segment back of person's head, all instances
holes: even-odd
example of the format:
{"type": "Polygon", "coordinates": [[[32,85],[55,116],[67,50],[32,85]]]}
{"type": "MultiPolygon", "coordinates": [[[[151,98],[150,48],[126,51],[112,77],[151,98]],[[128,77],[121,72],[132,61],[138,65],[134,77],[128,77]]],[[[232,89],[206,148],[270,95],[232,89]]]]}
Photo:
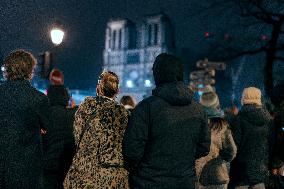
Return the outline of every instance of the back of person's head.
{"type": "Polygon", "coordinates": [[[107,97],[112,98],[118,93],[119,89],[119,79],[117,75],[113,72],[108,71],[104,71],[99,77],[99,79],[97,91],[98,95],[106,96],[107,97]]]}
{"type": "Polygon", "coordinates": [[[153,71],[154,79],[156,86],[159,86],[165,83],[168,83],[178,81],[183,81],[183,71],[184,73],[182,61],[178,58],[176,56],[165,53],[161,53],[163,54],[158,55],[155,60],[153,66],[153,71]]]}
{"type": "Polygon", "coordinates": [[[63,72],[58,69],[53,69],[50,73],[49,78],[51,85],[63,85],[64,83],[64,76],[63,72]]]}
{"type": "Polygon", "coordinates": [[[200,98],[200,104],[206,107],[217,109],[221,108],[220,107],[220,104],[218,95],[215,92],[211,91],[207,91],[203,93],[200,98]]]}
{"type": "Polygon", "coordinates": [[[272,95],[271,100],[273,104],[275,107],[279,107],[281,104],[282,103],[284,102],[284,81],[280,83],[279,83],[276,85],[274,87],[272,91],[272,95]]]}
{"type": "Polygon", "coordinates": [[[3,63],[4,69],[4,77],[8,80],[31,80],[33,75],[33,71],[35,67],[37,62],[35,58],[31,53],[24,50],[18,50],[11,52],[4,60],[4,65],[3,63]]]}
{"type": "Polygon", "coordinates": [[[261,98],[261,93],[260,89],[259,89],[255,87],[248,87],[243,90],[241,102],[242,105],[253,104],[260,106],[262,105],[261,98]]]}
{"type": "Polygon", "coordinates": [[[134,99],[130,96],[128,95],[126,95],[122,97],[120,101],[121,104],[125,106],[127,105],[132,107],[133,109],[135,107],[135,103],[134,99]]]}
{"type": "Polygon", "coordinates": [[[228,122],[223,118],[221,117],[214,117],[209,119],[209,124],[208,124],[210,129],[214,131],[220,131],[225,128],[228,128],[229,126],[228,122]]]}

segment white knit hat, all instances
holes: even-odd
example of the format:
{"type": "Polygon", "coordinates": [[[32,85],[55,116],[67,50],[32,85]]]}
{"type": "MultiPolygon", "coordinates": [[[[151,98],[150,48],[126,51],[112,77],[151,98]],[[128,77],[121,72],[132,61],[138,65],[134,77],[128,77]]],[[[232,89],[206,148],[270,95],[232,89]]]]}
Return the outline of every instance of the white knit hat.
{"type": "Polygon", "coordinates": [[[262,105],[261,100],[261,93],[260,89],[253,87],[248,87],[243,90],[241,102],[242,105],[249,104],[253,104],[262,105]]]}

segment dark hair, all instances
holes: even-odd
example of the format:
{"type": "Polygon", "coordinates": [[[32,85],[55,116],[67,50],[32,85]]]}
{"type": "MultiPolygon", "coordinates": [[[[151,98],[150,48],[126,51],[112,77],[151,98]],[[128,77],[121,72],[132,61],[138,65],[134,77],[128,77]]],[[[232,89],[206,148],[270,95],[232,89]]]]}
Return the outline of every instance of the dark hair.
{"type": "Polygon", "coordinates": [[[223,118],[219,117],[213,117],[209,119],[209,128],[212,130],[216,131],[220,131],[224,128],[230,127],[229,126],[229,125],[227,121],[223,118]]]}
{"type": "Polygon", "coordinates": [[[99,77],[99,84],[101,88],[103,95],[111,98],[112,97],[116,94],[118,93],[119,78],[118,77],[114,72],[106,71],[107,72],[103,72],[99,77]]]}
{"type": "Polygon", "coordinates": [[[165,83],[168,83],[176,81],[183,81],[183,65],[181,59],[173,55],[165,53],[161,53],[163,54],[158,55],[155,60],[153,66],[153,72],[155,83],[158,86],[165,83]]]}
{"type": "Polygon", "coordinates": [[[133,107],[135,107],[135,103],[133,98],[131,96],[127,95],[126,95],[122,97],[120,101],[121,104],[125,105],[129,105],[133,107]]]}
{"type": "Polygon", "coordinates": [[[36,60],[32,54],[24,50],[18,50],[11,52],[4,60],[4,77],[9,80],[30,80],[32,77],[33,71],[37,62],[36,61],[36,60]]]}

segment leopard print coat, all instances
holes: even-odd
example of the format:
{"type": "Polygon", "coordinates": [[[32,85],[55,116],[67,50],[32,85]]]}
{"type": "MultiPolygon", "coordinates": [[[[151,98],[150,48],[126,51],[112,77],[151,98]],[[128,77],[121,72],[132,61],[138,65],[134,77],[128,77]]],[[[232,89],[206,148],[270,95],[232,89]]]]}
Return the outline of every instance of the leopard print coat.
{"type": "Polygon", "coordinates": [[[123,137],[128,121],[128,111],[121,105],[106,97],[100,96],[96,97],[87,97],[81,105],[75,115],[74,130],[75,141],[78,148],[72,164],[64,182],[64,188],[67,189],[101,189],[99,188],[125,189],[129,188],[128,183],[128,171],[123,167],[122,144],[123,137]],[[85,131],[83,137],[81,135],[82,131],[87,125],[90,125],[85,131]]]}

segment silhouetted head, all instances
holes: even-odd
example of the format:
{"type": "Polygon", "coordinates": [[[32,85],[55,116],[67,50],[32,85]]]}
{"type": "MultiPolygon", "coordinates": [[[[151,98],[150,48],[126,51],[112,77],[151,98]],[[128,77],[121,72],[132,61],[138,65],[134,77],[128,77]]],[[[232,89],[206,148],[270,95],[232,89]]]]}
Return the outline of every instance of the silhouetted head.
{"type": "Polygon", "coordinates": [[[63,85],[64,83],[64,76],[63,72],[58,69],[54,69],[50,72],[49,79],[51,84],[54,85],[63,85]]]}
{"type": "Polygon", "coordinates": [[[159,86],[165,83],[169,83],[177,81],[183,81],[183,66],[182,61],[178,58],[176,56],[165,53],[161,53],[163,54],[158,55],[155,60],[153,66],[153,74],[156,86],[159,86]]]}
{"type": "Polygon", "coordinates": [[[35,58],[31,53],[24,50],[18,50],[11,52],[4,60],[4,65],[3,63],[4,69],[4,77],[8,80],[31,80],[33,76],[33,72],[37,62],[35,58]]]}
{"type": "Polygon", "coordinates": [[[99,77],[97,88],[97,95],[101,96],[105,96],[110,98],[114,98],[117,94],[119,90],[119,86],[118,88],[119,83],[119,79],[117,75],[113,72],[108,71],[104,71],[99,77]]]}

